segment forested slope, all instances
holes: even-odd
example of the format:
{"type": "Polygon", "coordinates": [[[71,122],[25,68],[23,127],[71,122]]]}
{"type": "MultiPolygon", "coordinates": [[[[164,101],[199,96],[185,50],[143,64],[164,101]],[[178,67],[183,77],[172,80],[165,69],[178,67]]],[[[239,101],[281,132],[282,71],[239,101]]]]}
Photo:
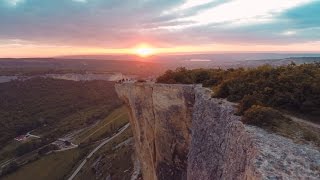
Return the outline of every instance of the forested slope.
{"type": "Polygon", "coordinates": [[[57,124],[62,121],[70,121],[70,127],[63,127],[67,133],[68,129],[74,130],[78,127],[84,126],[92,123],[97,119],[106,117],[111,110],[120,105],[120,101],[118,99],[113,87],[114,83],[105,81],[93,81],[79,82],[60,80],[37,78],[24,81],[14,81],[0,84],[0,144],[2,145],[14,137],[21,134],[41,126],[41,127],[46,126],[47,131],[52,131],[64,133],[64,129],[58,128],[57,124]],[[77,121],[72,121],[72,119],[77,119],[77,121]]]}

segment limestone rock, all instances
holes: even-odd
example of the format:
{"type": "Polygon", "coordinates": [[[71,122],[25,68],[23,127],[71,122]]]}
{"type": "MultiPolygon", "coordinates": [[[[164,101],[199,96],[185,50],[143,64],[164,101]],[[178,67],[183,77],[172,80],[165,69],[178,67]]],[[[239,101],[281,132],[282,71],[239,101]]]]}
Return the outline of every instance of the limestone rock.
{"type": "Polygon", "coordinates": [[[195,90],[196,98],[194,107],[192,127],[192,141],[189,154],[188,165],[188,179],[192,180],[233,179],[255,179],[258,175],[254,175],[251,163],[256,153],[243,124],[239,121],[240,117],[234,115],[235,111],[234,104],[221,99],[211,99],[211,92],[201,87],[197,87],[195,90]]]}
{"type": "Polygon", "coordinates": [[[190,131],[192,115],[192,109],[194,102],[194,93],[193,86],[143,84],[135,83],[116,84],[116,90],[120,98],[124,100],[128,106],[130,114],[130,122],[132,127],[135,140],[136,151],[141,163],[142,167],[143,176],[145,180],[160,179],[185,179],[187,166],[187,156],[189,149],[191,139],[191,135],[190,131]]]}
{"type": "Polygon", "coordinates": [[[274,179],[320,179],[320,153],[317,148],[310,145],[299,145],[284,137],[269,133],[259,128],[245,125],[240,122],[240,117],[234,115],[236,105],[221,99],[211,98],[211,91],[196,85],[176,85],[145,83],[122,83],[115,86],[117,93],[127,106],[130,113],[130,121],[134,136],[137,157],[141,163],[142,174],[145,180],[211,180],[274,179]]]}

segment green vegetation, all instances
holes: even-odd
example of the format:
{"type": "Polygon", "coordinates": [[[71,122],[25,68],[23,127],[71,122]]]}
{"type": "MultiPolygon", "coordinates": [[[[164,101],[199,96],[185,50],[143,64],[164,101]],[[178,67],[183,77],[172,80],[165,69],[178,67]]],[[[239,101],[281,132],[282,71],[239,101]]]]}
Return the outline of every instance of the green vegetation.
{"type": "Polygon", "coordinates": [[[11,158],[15,155],[15,151],[21,144],[20,142],[13,140],[10,141],[10,142],[3,146],[2,147],[0,150],[0,163],[2,163],[11,158]]]}
{"type": "Polygon", "coordinates": [[[100,81],[76,82],[72,81],[48,79],[38,78],[22,81],[16,81],[0,84],[0,143],[2,146],[15,137],[37,128],[41,129],[33,133],[38,133],[42,136],[47,136],[51,138],[58,137],[62,134],[75,129],[95,123],[96,120],[102,119],[108,115],[110,111],[117,107],[121,104],[116,95],[112,82],[100,81]]]}
{"type": "Polygon", "coordinates": [[[18,169],[16,172],[2,178],[4,179],[9,180],[27,179],[40,180],[44,179],[49,180],[63,179],[67,177],[68,174],[80,159],[85,156],[88,150],[80,149],[73,149],[66,151],[57,153],[53,153],[49,155],[43,157],[38,160],[28,164],[18,169]]]}
{"type": "Polygon", "coordinates": [[[286,66],[274,67],[268,65],[264,65],[256,68],[250,68],[246,69],[242,68],[225,70],[221,69],[200,69],[188,70],[184,68],[179,68],[174,71],[169,70],[157,79],[157,83],[164,83],[203,84],[203,86],[210,87],[214,92],[213,97],[226,98],[227,100],[239,103],[237,115],[243,115],[242,119],[244,123],[260,127],[269,131],[271,131],[292,139],[298,142],[311,142],[320,147],[320,138],[319,129],[310,125],[292,120],[283,114],[285,112],[297,116],[301,116],[306,119],[320,124],[320,63],[296,65],[292,63],[286,66]]]}
{"type": "Polygon", "coordinates": [[[80,70],[66,69],[62,69],[46,68],[41,67],[39,68],[25,67],[27,68],[0,68],[0,76],[12,76],[16,75],[31,76],[39,75],[52,74],[60,74],[73,73],[84,74],[87,72],[84,70],[80,70]]]}
{"type": "MultiPolygon", "coordinates": [[[[57,80],[46,78],[35,78],[25,81],[14,81],[0,84],[0,158],[1,165],[5,165],[2,171],[2,175],[10,173],[17,169],[9,162],[15,162],[20,167],[19,171],[31,163],[36,163],[47,157],[46,153],[57,149],[57,147],[49,144],[58,138],[62,138],[67,134],[83,129],[86,132],[87,127],[98,127],[106,118],[113,110],[121,105],[114,89],[114,83],[105,81],[92,81],[80,82],[61,80],[57,80]],[[19,135],[27,133],[32,130],[32,134],[38,135],[42,138],[29,138],[25,141],[18,142],[12,139],[19,135]]],[[[86,142],[99,140],[105,138],[104,134],[99,131],[99,135],[94,132],[95,137],[86,142]]],[[[92,144],[88,143],[81,148],[87,148],[92,144]]],[[[113,127],[118,128],[118,124],[111,123],[113,127]]],[[[105,133],[113,133],[107,130],[105,133]]]]}
{"type": "Polygon", "coordinates": [[[120,128],[127,124],[129,118],[127,113],[125,107],[122,107],[115,110],[109,115],[100,122],[99,123],[94,125],[88,129],[78,134],[75,138],[74,143],[78,144],[83,143],[95,142],[96,141],[106,137],[110,136],[120,128]]]}
{"type": "Polygon", "coordinates": [[[279,122],[286,121],[288,122],[291,121],[291,120],[283,116],[282,113],[274,109],[269,107],[265,107],[257,105],[254,105],[246,111],[245,112],[242,121],[247,124],[253,125],[264,128],[265,129],[269,129],[275,131],[275,128],[277,128],[279,124],[279,122]]]}
{"type": "Polygon", "coordinates": [[[95,73],[99,74],[104,73],[109,73],[120,72],[124,74],[138,75],[144,77],[146,77],[155,73],[163,71],[160,64],[149,62],[134,61],[128,60],[129,61],[120,60],[122,61],[114,60],[105,60],[109,58],[107,56],[106,59],[101,60],[85,59],[80,60],[68,59],[41,58],[24,58],[20,59],[0,58],[0,76],[21,75],[29,76],[36,75],[55,74],[76,73],[78,74],[95,73]]]}
{"type": "MultiPolygon", "coordinates": [[[[75,149],[60,152],[55,152],[48,155],[45,154],[53,150],[57,150],[57,147],[53,145],[49,145],[43,146],[35,152],[29,153],[24,155],[20,158],[16,168],[10,164],[4,168],[4,172],[2,175],[10,174],[5,178],[12,179],[23,177],[29,177],[33,174],[29,172],[41,171],[42,172],[39,177],[35,177],[32,179],[43,179],[47,173],[50,180],[51,179],[62,179],[68,177],[75,167],[97,146],[102,142],[99,140],[109,137],[125,124],[128,124],[128,115],[124,107],[121,107],[116,109],[106,117],[94,124],[84,128],[80,133],[75,134],[71,141],[77,144],[81,143],[79,147],[75,149]],[[66,158],[67,164],[63,166],[65,169],[59,167],[57,171],[53,171],[49,168],[55,168],[58,163],[62,163],[64,156],[70,156],[69,151],[77,154],[73,155],[73,159],[69,158],[66,158]],[[50,164],[49,167],[41,167],[46,163],[50,164]],[[49,177],[55,172],[54,177],[49,177]],[[20,165],[25,163],[28,163],[22,166],[20,165]]],[[[105,145],[104,150],[109,151],[117,144],[132,136],[131,130],[127,128],[127,130],[109,143],[105,145]]],[[[14,153],[21,147],[29,147],[29,143],[35,141],[29,141],[16,146],[17,142],[13,142],[5,149],[10,150],[15,149],[14,153]]],[[[117,152],[114,152],[114,156],[121,158],[127,158],[123,161],[127,161],[128,156],[123,156],[123,154],[117,155],[117,152]]],[[[107,161],[117,167],[119,166],[118,162],[107,161]]],[[[102,152],[100,151],[95,153],[95,157],[100,155],[102,152]]],[[[88,167],[91,173],[90,163],[88,167]]]]}
{"type": "Polygon", "coordinates": [[[75,179],[79,180],[94,179],[95,176],[95,179],[100,179],[109,175],[114,179],[130,179],[133,169],[133,163],[131,159],[134,150],[132,145],[126,145],[119,147],[115,149],[116,146],[121,143],[132,137],[132,132],[130,128],[129,128],[120,135],[102,148],[89,159],[86,164],[83,168],[75,178],[75,179]]]}
{"type": "Polygon", "coordinates": [[[48,139],[42,138],[44,139],[39,139],[32,141],[28,141],[30,142],[23,143],[19,146],[17,147],[15,151],[15,155],[18,157],[30,152],[32,152],[32,151],[48,144],[53,141],[52,139],[48,139]]]}
{"type": "MultiPolygon", "coordinates": [[[[118,129],[128,123],[128,115],[117,96],[115,91],[113,82],[101,81],[91,81],[79,82],[62,80],[58,80],[47,78],[33,78],[25,81],[14,81],[0,84],[0,145],[2,146],[0,150],[0,158],[1,166],[4,165],[0,170],[1,178],[8,179],[63,179],[69,176],[74,167],[92,150],[104,139],[111,136],[118,131],[118,129]],[[80,144],[79,148],[58,152],[51,152],[58,149],[58,146],[49,144],[57,139],[64,137],[68,137],[70,141],[76,144],[80,144]],[[19,142],[12,139],[18,135],[25,134],[31,131],[31,134],[40,136],[40,138],[30,138],[29,139],[19,142]]],[[[112,147],[133,135],[128,130],[110,143],[106,145],[106,150],[111,151],[112,147]]],[[[131,155],[132,149],[127,149],[126,156],[122,153],[119,158],[126,162],[131,155]]],[[[127,170],[119,167],[117,162],[110,162],[116,167],[122,170],[127,170]]],[[[115,157],[118,152],[113,152],[115,157]]]]}
{"type": "Polygon", "coordinates": [[[319,119],[320,113],[320,63],[296,65],[292,63],[292,64],[286,66],[274,67],[266,65],[255,68],[244,69],[244,68],[222,70],[224,69],[200,69],[188,70],[184,68],[179,68],[174,71],[169,70],[157,79],[157,83],[180,83],[187,84],[200,83],[207,87],[212,87],[214,93],[213,97],[227,98],[227,100],[240,103],[239,108],[239,114],[242,114],[253,105],[261,105],[287,111],[291,113],[296,113],[304,115],[308,119],[315,122],[320,123],[319,119]]]}
{"type": "Polygon", "coordinates": [[[253,105],[252,107],[247,110],[244,114],[243,122],[247,124],[253,125],[266,128],[270,128],[271,129],[277,126],[277,123],[279,120],[286,119],[281,113],[281,112],[278,111],[269,107],[265,107],[257,105],[253,105]]]}

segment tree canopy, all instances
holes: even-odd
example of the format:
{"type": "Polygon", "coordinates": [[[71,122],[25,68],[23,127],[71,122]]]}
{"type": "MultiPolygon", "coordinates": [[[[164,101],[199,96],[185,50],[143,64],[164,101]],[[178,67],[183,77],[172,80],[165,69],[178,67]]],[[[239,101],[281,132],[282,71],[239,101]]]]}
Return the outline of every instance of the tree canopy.
{"type": "Polygon", "coordinates": [[[320,109],[320,63],[305,64],[297,65],[293,63],[291,65],[275,67],[269,65],[265,65],[254,68],[220,69],[197,69],[189,70],[185,68],[177,68],[175,71],[169,70],[157,78],[157,83],[166,83],[173,84],[177,83],[182,84],[189,84],[198,83],[204,86],[212,88],[214,92],[213,97],[224,98],[230,101],[239,102],[239,113],[242,114],[253,105],[262,105],[305,115],[310,119],[319,123],[320,109]]]}

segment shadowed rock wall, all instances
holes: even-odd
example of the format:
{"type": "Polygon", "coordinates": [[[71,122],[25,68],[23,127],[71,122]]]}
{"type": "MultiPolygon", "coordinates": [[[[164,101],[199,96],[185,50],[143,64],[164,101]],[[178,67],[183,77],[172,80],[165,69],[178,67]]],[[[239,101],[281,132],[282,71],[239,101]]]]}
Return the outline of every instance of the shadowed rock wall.
{"type": "Polygon", "coordinates": [[[211,91],[208,90],[201,87],[195,87],[195,104],[193,110],[192,135],[192,141],[189,152],[188,159],[188,179],[193,180],[200,180],[227,179],[233,180],[238,179],[255,179],[257,175],[254,175],[251,165],[255,154],[256,153],[243,124],[239,121],[240,117],[234,115],[235,111],[235,106],[234,104],[221,99],[211,98],[211,91]]]}

